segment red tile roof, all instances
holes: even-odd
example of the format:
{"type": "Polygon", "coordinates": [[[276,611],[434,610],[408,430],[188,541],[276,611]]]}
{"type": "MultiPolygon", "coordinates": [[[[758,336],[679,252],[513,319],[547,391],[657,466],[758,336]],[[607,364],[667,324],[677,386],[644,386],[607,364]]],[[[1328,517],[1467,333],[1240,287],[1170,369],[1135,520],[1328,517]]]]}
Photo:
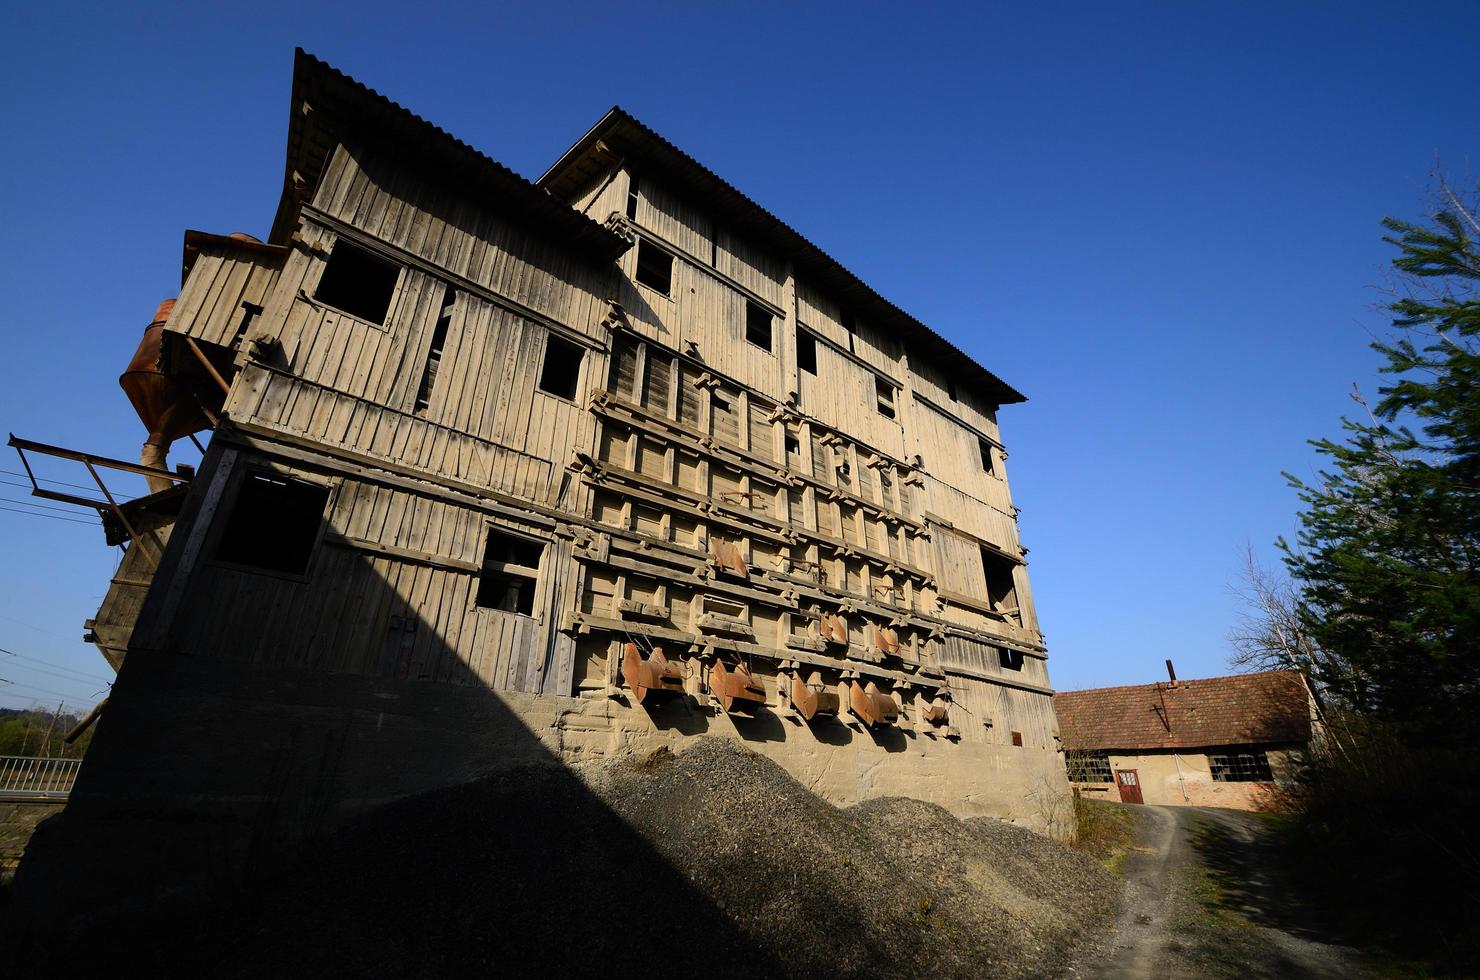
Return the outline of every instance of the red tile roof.
{"type": "Polygon", "coordinates": [[[1053,697],[1065,749],[1171,749],[1258,743],[1291,743],[1308,741],[1311,734],[1309,697],[1302,675],[1296,671],[1274,671],[1261,673],[1165,683],[1061,692],[1053,697]]]}

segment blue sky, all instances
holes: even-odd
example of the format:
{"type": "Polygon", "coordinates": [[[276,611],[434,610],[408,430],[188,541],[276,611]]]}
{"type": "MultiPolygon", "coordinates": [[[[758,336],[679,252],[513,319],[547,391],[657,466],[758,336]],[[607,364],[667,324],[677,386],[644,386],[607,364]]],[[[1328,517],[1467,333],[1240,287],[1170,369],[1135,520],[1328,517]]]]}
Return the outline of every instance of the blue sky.
{"type": "MultiPolygon", "coordinates": [[[[1380,306],[1390,250],[1379,241],[1381,217],[1421,215],[1435,160],[1455,178],[1473,172],[1477,135],[1473,59],[1480,4],[1090,3],[931,5],[491,5],[471,15],[453,5],[361,3],[336,5],[30,5],[8,13],[0,75],[6,151],[0,161],[0,323],[11,368],[0,391],[0,427],[26,437],[133,459],[144,434],[115,383],[157,302],[177,293],[182,230],[267,232],[281,185],[292,49],[299,44],[532,178],[616,102],[645,120],[1031,397],[1000,418],[1057,688],[1154,681],[1170,656],[1184,678],[1225,672],[1236,602],[1230,593],[1247,543],[1271,561],[1273,538],[1293,531],[1296,502],[1279,473],[1314,471],[1307,438],[1337,433],[1353,382],[1373,391],[1377,359],[1365,346],[1388,325],[1380,306]]],[[[95,700],[109,670],[80,636],[117,562],[96,528],[28,515],[13,454],[0,460],[0,590],[0,706],[95,700]]],[[[50,478],[83,483],[80,471],[54,469],[50,478]]]]}

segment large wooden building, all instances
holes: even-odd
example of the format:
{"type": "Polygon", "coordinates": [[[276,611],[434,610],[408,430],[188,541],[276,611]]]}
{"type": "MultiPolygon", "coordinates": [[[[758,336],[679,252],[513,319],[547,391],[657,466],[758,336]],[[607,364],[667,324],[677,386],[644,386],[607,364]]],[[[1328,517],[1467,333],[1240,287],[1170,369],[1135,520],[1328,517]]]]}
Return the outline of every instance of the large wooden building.
{"type": "Polygon", "coordinates": [[[710,171],[620,109],[612,109],[534,184],[302,51],[294,68],[284,191],[267,240],[187,232],[181,295],[158,315],[140,372],[157,371],[174,401],[151,416],[145,457],[159,492],[124,505],[109,525],[131,545],[92,631],[120,675],[74,797],[72,823],[178,811],[219,829],[175,845],[236,854],[237,837],[301,838],[367,806],[537,757],[586,758],[645,751],[707,732],[743,738],[840,804],[889,793],[925,797],[955,810],[1042,824],[1043,798],[1067,795],[1041,635],[1033,608],[997,412],[1024,397],[710,171]],[[198,474],[167,471],[168,443],[194,427],[212,430],[198,474]]]}

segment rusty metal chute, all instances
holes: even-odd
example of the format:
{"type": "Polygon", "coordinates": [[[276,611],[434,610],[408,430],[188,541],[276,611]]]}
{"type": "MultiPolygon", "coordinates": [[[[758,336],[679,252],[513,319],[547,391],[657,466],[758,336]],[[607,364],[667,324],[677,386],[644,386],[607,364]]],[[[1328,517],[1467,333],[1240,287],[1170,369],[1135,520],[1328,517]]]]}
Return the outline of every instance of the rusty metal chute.
{"type": "Polygon", "coordinates": [[[859,680],[853,680],[848,683],[848,710],[868,728],[886,727],[896,725],[899,715],[899,705],[893,696],[881,690],[876,683],[871,681],[866,683],[859,680]]]}
{"type": "Polygon", "coordinates": [[[944,697],[938,697],[923,705],[921,712],[921,717],[924,722],[937,727],[947,726],[949,722],[949,703],[944,697]]]}
{"type": "MultiPolygon", "coordinates": [[[[164,373],[161,367],[165,325],[175,305],[175,299],[167,299],[159,305],[119,383],[148,432],[140,457],[143,467],[166,470],[169,447],[177,439],[212,427],[212,422],[198,392],[191,390],[164,373]]],[[[146,475],[151,493],[169,489],[171,482],[161,477],[146,475]]]]}
{"type": "Polygon", "coordinates": [[[820,671],[814,671],[809,677],[804,679],[800,670],[793,672],[791,676],[790,697],[791,704],[804,720],[809,722],[820,717],[834,717],[839,713],[841,700],[837,691],[826,684],[820,671]]]}
{"type": "Polygon", "coordinates": [[[710,547],[711,559],[717,571],[739,578],[749,578],[749,567],[741,555],[738,546],[731,542],[720,539],[712,539],[710,547]]]}
{"type": "Polygon", "coordinates": [[[820,618],[818,627],[820,635],[829,643],[846,647],[848,643],[848,626],[846,618],[839,614],[823,613],[820,618]]]}
{"type": "Polygon", "coordinates": [[[750,715],[766,704],[766,693],[763,685],[744,664],[737,664],[733,668],[727,667],[723,660],[716,660],[710,669],[708,681],[711,695],[716,698],[726,713],[750,715]]]}
{"type": "Polygon", "coordinates": [[[660,648],[654,647],[647,658],[643,658],[636,644],[629,642],[623,645],[622,677],[626,687],[630,690],[635,704],[651,703],[684,693],[683,670],[679,664],[669,661],[660,648]]]}
{"type": "Polygon", "coordinates": [[[895,656],[899,654],[901,645],[897,632],[893,628],[870,625],[869,629],[871,644],[874,649],[886,655],[895,656]]]}

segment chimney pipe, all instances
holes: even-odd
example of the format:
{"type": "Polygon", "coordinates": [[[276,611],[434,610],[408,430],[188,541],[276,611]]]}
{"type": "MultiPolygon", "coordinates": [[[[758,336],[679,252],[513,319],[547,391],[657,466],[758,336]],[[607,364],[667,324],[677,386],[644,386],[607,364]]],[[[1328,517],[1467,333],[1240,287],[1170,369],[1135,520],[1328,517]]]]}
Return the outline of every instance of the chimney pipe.
{"type": "Polygon", "coordinates": [[[1165,662],[1170,681],[1170,686],[1175,687],[1177,684],[1177,679],[1171,659],[1166,659],[1165,662]]]}

